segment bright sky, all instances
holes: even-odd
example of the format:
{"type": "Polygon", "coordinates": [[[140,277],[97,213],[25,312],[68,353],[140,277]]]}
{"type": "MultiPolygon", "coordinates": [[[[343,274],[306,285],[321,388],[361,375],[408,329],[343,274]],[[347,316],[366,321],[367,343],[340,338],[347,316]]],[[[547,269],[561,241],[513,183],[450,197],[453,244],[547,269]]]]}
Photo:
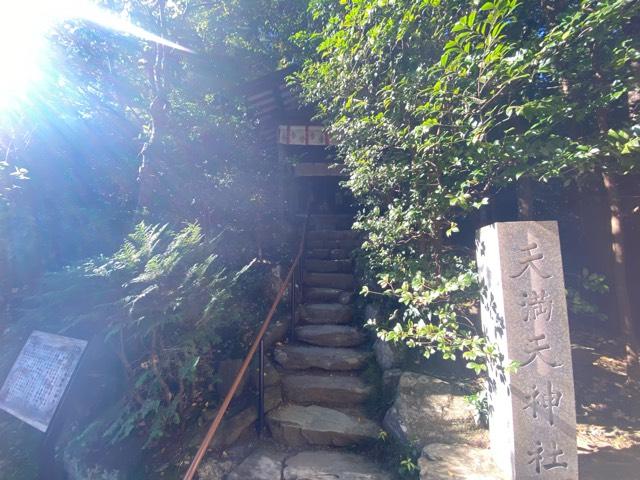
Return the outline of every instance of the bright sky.
{"type": "Polygon", "coordinates": [[[59,23],[72,19],[82,19],[109,29],[150,41],[161,43],[187,52],[187,49],[134,25],[116,13],[105,10],[97,6],[89,0],[4,0],[0,9],[0,104],[0,111],[28,97],[30,91],[43,77],[49,57],[47,34],[59,23]]]}

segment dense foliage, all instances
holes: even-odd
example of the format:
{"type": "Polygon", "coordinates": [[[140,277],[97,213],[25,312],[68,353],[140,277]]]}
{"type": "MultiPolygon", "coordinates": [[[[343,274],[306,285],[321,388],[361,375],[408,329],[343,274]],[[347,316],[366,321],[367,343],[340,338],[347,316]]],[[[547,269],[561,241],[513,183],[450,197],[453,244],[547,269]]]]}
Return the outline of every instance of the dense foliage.
{"type": "MultiPolygon", "coordinates": [[[[115,441],[125,438],[135,429],[144,426],[147,433],[147,444],[151,444],[170,430],[172,425],[180,425],[188,413],[202,409],[207,401],[216,404],[209,387],[215,383],[216,375],[214,364],[221,345],[220,330],[226,323],[238,331],[242,331],[242,318],[251,317],[251,312],[260,311],[260,306],[243,300],[245,296],[259,300],[260,296],[237,288],[238,279],[251,265],[232,274],[227,272],[216,253],[216,245],[219,239],[207,240],[197,224],[188,225],[178,232],[171,232],[164,226],[147,226],[141,223],[108,262],[93,270],[93,274],[123,285],[121,304],[127,314],[117,312],[105,326],[107,339],[114,343],[129,383],[118,419],[109,426],[106,435],[115,441]]],[[[224,346],[232,351],[228,340],[224,346]]],[[[241,336],[234,339],[241,343],[241,336]]]]}
{"type": "MultiPolygon", "coordinates": [[[[120,359],[126,389],[117,399],[118,417],[100,426],[113,443],[138,433],[148,446],[186,426],[202,409],[216,405],[214,360],[243,354],[264,309],[263,268],[289,257],[281,218],[275,145],[261,144],[257,126],[236,87],[285,66],[301,65],[292,82],[328,125],[350,178],[345,182],[361,208],[355,226],[364,232],[364,294],[385,306],[388,315],[373,322],[380,335],[452,359],[461,357],[479,373],[492,350],[478,333],[475,309],[478,295],[471,243],[460,238],[463,223],[486,215],[498,193],[515,186],[525,207],[539,182],[555,182],[556,187],[601,183],[608,192],[613,220],[621,221],[617,180],[638,171],[640,150],[640,2],[632,0],[498,1],[452,0],[224,0],[107,0],[99,2],[137,25],[189,48],[190,52],[123,35],[80,20],[67,21],[52,32],[44,80],[26,102],[0,114],[0,315],[21,291],[38,293],[37,321],[22,311],[24,326],[65,332],[80,327],[87,336],[103,339],[120,359]],[[40,277],[42,273],[89,257],[102,259],[82,267],[40,277]]],[[[585,297],[610,289],[602,276],[585,271],[569,294],[570,308],[579,313],[600,315],[585,297]]],[[[618,267],[612,290],[626,293],[621,225],[612,245],[618,267]]]]}
{"type": "Polygon", "coordinates": [[[378,293],[392,299],[390,320],[379,326],[380,335],[423,347],[427,356],[438,350],[451,359],[460,351],[474,370],[483,368],[476,360],[488,352],[465,315],[475,295],[474,268],[468,254],[449,241],[459,230],[458,220],[487,205],[496,191],[508,184],[564,178],[568,182],[599,173],[626,174],[638,166],[640,128],[637,115],[638,24],[640,5],[633,1],[529,2],[499,1],[379,0],[340,1],[314,0],[310,7],[314,22],[310,30],[296,37],[312,55],[297,78],[308,101],[319,105],[320,115],[329,124],[350,175],[347,184],[363,207],[356,226],[368,234],[365,248],[371,280],[377,280],[377,289],[365,287],[365,293],[378,293]]]}
{"type": "Polygon", "coordinates": [[[0,115],[0,195],[11,198],[10,206],[0,205],[2,225],[0,236],[0,260],[9,273],[5,290],[29,284],[44,271],[96,254],[113,252],[137,221],[166,222],[199,221],[204,231],[216,230],[220,224],[256,237],[270,219],[273,165],[266,163],[264,146],[256,143],[255,127],[234,88],[285,65],[286,40],[305,20],[305,3],[282,1],[223,1],[210,3],[184,0],[176,2],[116,1],[98,2],[132,23],[188,47],[192,53],[172,49],[78,20],[65,21],[50,32],[42,79],[22,102],[18,101],[0,115]],[[18,181],[26,175],[30,181],[18,181]]]}
{"type": "MultiPolygon", "coordinates": [[[[44,298],[57,305],[62,292],[93,289],[93,312],[73,315],[77,301],[64,295],[67,305],[54,316],[29,325],[51,331],[81,331],[83,337],[103,339],[120,358],[127,386],[118,402],[119,418],[98,418],[109,439],[116,442],[132,434],[145,436],[147,445],[155,445],[161,436],[185,428],[205,409],[217,405],[215,361],[244,354],[269,297],[264,293],[264,273],[276,262],[289,259],[287,227],[274,217],[281,207],[273,177],[279,165],[269,161],[272,146],[259,144],[256,127],[237,88],[284,65],[288,37],[300,28],[306,17],[304,3],[285,1],[124,1],[97,2],[134,24],[189,48],[189,52],[128,36],[79,19],[66,20],[51,31],[42,80],[26,101],[0,113],[0,312],[3,316],[20,295],[45,287],[44,298]],[[74,267],[72,275],[56,277],[59,285],[48,285],[44,272],[85,261],[87,257],[109,259],[89,262],[90,270],[74,267]],[[255,256],[262,260],[244,276],[243,269],[255,256]]],[[[15,317],[25,321],[23,311],[15,317]]]]}

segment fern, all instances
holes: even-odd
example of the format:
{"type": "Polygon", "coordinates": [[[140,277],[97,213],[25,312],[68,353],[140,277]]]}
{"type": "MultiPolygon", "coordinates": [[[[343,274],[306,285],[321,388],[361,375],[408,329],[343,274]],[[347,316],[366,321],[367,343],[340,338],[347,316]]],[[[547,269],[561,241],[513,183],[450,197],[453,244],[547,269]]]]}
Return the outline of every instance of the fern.
{"type": "Polygon", "coordinates": [[[210,240],[206,239],[200,226],[194,223],[187,224],[177,232],[173,232],[165,225],[146,225],[140,222],[119,250],[101,266],[93,270],[93,275],[114,276],[120,281],[125,293],[121,300],[125,315],[115,317],[106,330],[105,335],[110,341],[117,342],[129,380],[129,390],[123,401],[122,413],[104,433],[111,441],[118,442],[138,429],[143,429],[147,437],[147,446],[151,445],[189,415],[189,410],[206,395],[215,379],[212,369],[212,350],[221,340],[217,330],[227,317],[235,285],[254,266],[253,262],[232,275],[228,275],[219,255],[215,252],[220,236],[210,240]]]}

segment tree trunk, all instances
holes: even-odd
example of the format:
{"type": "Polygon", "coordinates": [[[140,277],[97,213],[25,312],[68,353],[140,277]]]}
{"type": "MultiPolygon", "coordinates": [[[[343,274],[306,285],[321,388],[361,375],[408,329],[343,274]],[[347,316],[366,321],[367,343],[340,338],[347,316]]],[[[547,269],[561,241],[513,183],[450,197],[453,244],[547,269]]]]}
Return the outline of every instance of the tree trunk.
{"type": "Polygon", "coordinates": [[[640,365],[638,341],[633,320],[627,280],[625,259],[624,234],[621,202],[616,178],[612,174],[602,173],[603,181],[610,207],[613,262],[613,273],[614,287],[620,326],[625,343],[625,359],[627,371],[628,381],[640,381],[640,365]]]}
{"type": "Polygon", "coordinates": [[[522,177],[517,183],[516,188],[518,212],[518,220],[523,221],[530,221],[534,219],[534,195],[533,180],[529,177],[522,177]]]}
{"type": "MultiPolygon", "coordinates": [[[[613,284],[620,329],[625,345],[625,361],[627,373],[627,382],[640,381],[640,363],[639,354],[640,350],[630,301],[626,267],[626,255],[624,241],[623,210],[617,179],[614,173],[602,171],[603,184],[607,195],[610,212],[613,284]]],[[[638,76],[639,72],[637,62],[633,62],[629,65],[631,82],[628,89],[627,100],[628,112],[630,122],[638,119],[638,76]]],[[[596,113],[597,124],[601,135],[606,136],[609,128],[607,109],[601,108],[596,113]]],[[[594,55],[595,82],[600,83],[604,81],[605,75],[598,67],[598,56],[594,55]]],[[[630,25],[626,25],[626,29],[632,28],[637,23],[637,19],[630,25]]]]}
{"type": "Polygon", "coordinates": [[[630,87],[628,93],[627,101],[630,121],[636,124],[640,122],[640,61],[633,61],[630,65],[630,69],[632,74],[630,87]]]}
{"type": "MultiPolygon", "coordinates": [[[[629,120],[632,124],[636,124],[640,123],[640,60],[634,59],[629,64],[629,82],[627,96],[627,101],[629,120]]],[[[632,18],[629,24],[624,27],[625,33],[632,38],[637,38],[640,33],[640,15],[632,18]]]]}
{"type": "MultiPolygon", "coordinates": [[[[167,119],[167,106],[165,68],[166,50],[163,44],[155,43],[155,58],[147,73],[149,78],[151,102],[149,108],[150,121],[149,130],[149,137],[140,152],[141,162],[138,174],[139,189],[137,210],[139,215],[150,210],[153,203],[154,196],[162,191],[160,183],[163,173],[164,166],[163,157],[164,149],[161,143],[167,119]]],[[[165,18],[166,0],[157,0],[158,24],[160,35],[164,37],[166,33],[165,18]]]]}
{"type": "MultiPolygon", "coordinates": [[[[617,300],[619,305],[623,304],[625,309],[621,316],[622,333],[627,338],[626,351],[626,359],[628,380],[640,381],[640,362],[639,358],[640,346],[638,342],[636,327],[633,317],[628,292],[626,275],[622,280],[624,284],[624,298],[617,300]]],[[[630,83],[627,96],[627,104],[630,124],[636,124],[640,122],[640,61],[634,60],[629,64],[630,76],[630,83]]],[[[605,184],[612,207],[612,234],[614,230],[614,214],[612,197],[618,201],[617,210],[618,214],[617,225],[620,230],[620,237],[619,256],[616,252],[616,243],[614,235],[614,255],[615,267],[622,270],[619,274],[625,274],[624,266],[625,254],[622,221],[620,209],[620,201],[616,183],[614,178],[612,194],[609,194],[610,189],[606,186],[608,180],[610,184],[612,179],[607,179],[605,175],[605,184]],[[617,266],[619,261],[621,267],[617,266]]],[[[640,17],[635,17],[629,26],[634,35],[640,30],[640,17]]]]}
{"type": "MultiPolygon", "coordinates": [[[[610,212],[613,284],[620,329],[625,345],[625,360],[628,382],[640,380],[639,347],[631,307],[626,270],[622,205],[616,176],[614,172],[607,171],[606,166],[602,173],[602,178],[608,201],[610,212]]],[[[606,90],[607,75],[601,68],[601,59],[603,52],[595,45],[592,59],[594,71],[594,83],[606,90]]],[[[596,119],[599,132],[602,139],[607,137],[609,129],[609,112],[607,107],[602,107],[596,110],[596,119]]]]}

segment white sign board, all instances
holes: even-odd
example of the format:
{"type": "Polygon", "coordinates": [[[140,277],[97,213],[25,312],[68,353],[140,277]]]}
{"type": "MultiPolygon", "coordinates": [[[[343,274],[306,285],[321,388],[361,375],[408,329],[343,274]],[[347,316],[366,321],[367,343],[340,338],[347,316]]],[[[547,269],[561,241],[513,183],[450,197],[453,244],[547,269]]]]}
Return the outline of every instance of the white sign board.
{"type": "Polygon", "coordinates": [[[38,331],[34,331],[26,342],[0,390],[0,408],[37,429],[46,432],[87,344],[86,341],[38,331]]]}

